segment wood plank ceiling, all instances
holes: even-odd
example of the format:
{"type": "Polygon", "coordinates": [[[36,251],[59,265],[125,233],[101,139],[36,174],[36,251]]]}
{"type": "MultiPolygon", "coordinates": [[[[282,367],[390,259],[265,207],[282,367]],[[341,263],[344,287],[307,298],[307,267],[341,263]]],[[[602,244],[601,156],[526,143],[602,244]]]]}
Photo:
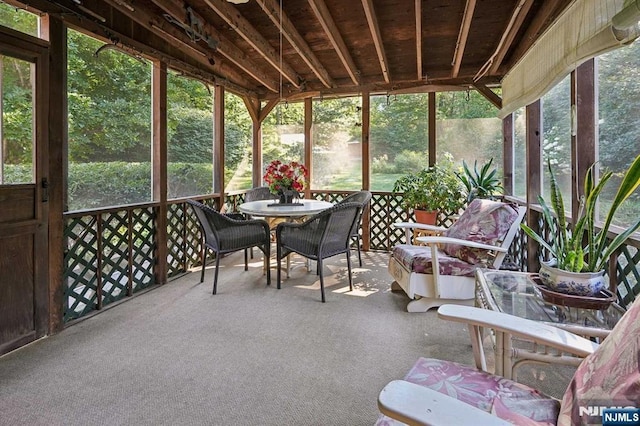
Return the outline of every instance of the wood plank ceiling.
{"type": "Polygon", "coordinates": [[[93,33],[121,47],[163,59],[173,68],[225,86],[231,91],[261,100],[340,94],[421,92],[475,87],[499,103],[491,90],[568,4],[571,0],[253,0],[238,4],[225,0],[37,0],[28,4],[44,12],[59,14],[73,27],[93,33]]]}

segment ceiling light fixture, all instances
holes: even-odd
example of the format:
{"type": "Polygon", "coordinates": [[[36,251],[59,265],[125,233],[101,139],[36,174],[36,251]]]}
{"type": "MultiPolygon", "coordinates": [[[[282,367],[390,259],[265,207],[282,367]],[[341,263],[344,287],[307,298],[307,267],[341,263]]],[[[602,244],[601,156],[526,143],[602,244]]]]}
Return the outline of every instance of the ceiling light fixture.
{"type": "Polygon", "coordinates": [[[226,0],[229,2],[233,4],[241,4],[246,3],[250,0],[226,0]]]}

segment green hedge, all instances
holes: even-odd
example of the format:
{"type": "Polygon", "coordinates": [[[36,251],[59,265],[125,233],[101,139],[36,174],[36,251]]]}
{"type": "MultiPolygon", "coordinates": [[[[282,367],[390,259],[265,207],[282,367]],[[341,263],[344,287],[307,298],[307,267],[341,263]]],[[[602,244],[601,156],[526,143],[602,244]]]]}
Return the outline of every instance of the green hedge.
{"type": "MultiPolygon", "coordinates": [[[[88,209],[147,202],[151,201],[151,163],[108,162],[100,163],[69,163],[68,192],[69,211],[88,209]]],[[[203,163],[169,163],[168,168],[168,198],[184,197],[194,195],[208,194],[212,192],[213,171],[211,164],[203,163]]],[[[5,165],[4,183],[11,183],[31,182],[32,178],[31,165],[5,165]]]]}

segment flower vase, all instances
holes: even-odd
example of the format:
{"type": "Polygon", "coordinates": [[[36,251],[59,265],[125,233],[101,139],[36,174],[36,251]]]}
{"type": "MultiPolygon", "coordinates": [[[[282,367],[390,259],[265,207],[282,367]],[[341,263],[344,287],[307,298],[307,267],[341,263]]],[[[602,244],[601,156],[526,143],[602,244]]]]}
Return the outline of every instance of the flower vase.
{"type": "Polygon", "coordinates": [[[280,191],[279,192],[279,203],[282,204],[291,204],[293,203],[294,195],[294,191],[290,190],[282,190],[280,191]]]}

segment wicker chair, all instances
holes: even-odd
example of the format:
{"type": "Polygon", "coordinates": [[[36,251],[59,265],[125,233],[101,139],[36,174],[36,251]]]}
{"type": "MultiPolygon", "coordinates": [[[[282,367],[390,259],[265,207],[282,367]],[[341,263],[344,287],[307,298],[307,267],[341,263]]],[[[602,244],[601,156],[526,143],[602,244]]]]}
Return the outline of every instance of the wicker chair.
{"type": "MultiPolygon", "coordinates": [[[[262,250],[266,258],[270,258],[270,232],[268,224],[263,220],[259,219],[253,220],[236,220],[222,214],[203,204],[193,200],[187,200],[195,212],[201,226],[202,238],[202,250],[201,254],[202,266],[201,278],[200,282],[204,282],[207,248],[216,253],[216,259],[213,294],[216,294],[220,258],[222,254],[234,252],[252,247],[257,247],[262,250]]],[[[247,251],[245,250],[245,271],[248,270],[248,260],[247,251]]],[[[270,285],[270,269],[267,267],[267,285],[270,285]]]]}
{"type": "Polygon", "coordinates": [[[248,202],[262,200],[267,200],[276,198],[270,191],[269,187],[261,186],[263,187],[255,187],[247,191],[245,194],[244,202],[248,202]]]}
{"type": "Polygon", "coordinates": [[[360,191],[346,197],[340,202],[338,204],[350,203],[351,202],[356,202],[361,204],[357,219],[353,226],[350,234],[351,238],[356,240],[357,253],[358,253],[359,266],[362,267],[362,262],[360,244],[360,229],[362,216],[366,207],[369,203],[371,199],[372,195],[370,191],[360,191]]]}
{"type": "Polygon", "coordinates": [[[347,253],[347,260],[350,290],[353,290],[351,273],[350,250],[351,231],[358,217],[361,207],[361,203],[344,203],[333,207],[315,215],[300,223],[280,223],[276,229],[277,263],[277,289],[281,288],[281,259],[291,253],[297,253],[307,258],[318,262],[318,271],[320,278],[322,302],[325,302],[323,271],[323,260],[342,253],[347,253]]]}

